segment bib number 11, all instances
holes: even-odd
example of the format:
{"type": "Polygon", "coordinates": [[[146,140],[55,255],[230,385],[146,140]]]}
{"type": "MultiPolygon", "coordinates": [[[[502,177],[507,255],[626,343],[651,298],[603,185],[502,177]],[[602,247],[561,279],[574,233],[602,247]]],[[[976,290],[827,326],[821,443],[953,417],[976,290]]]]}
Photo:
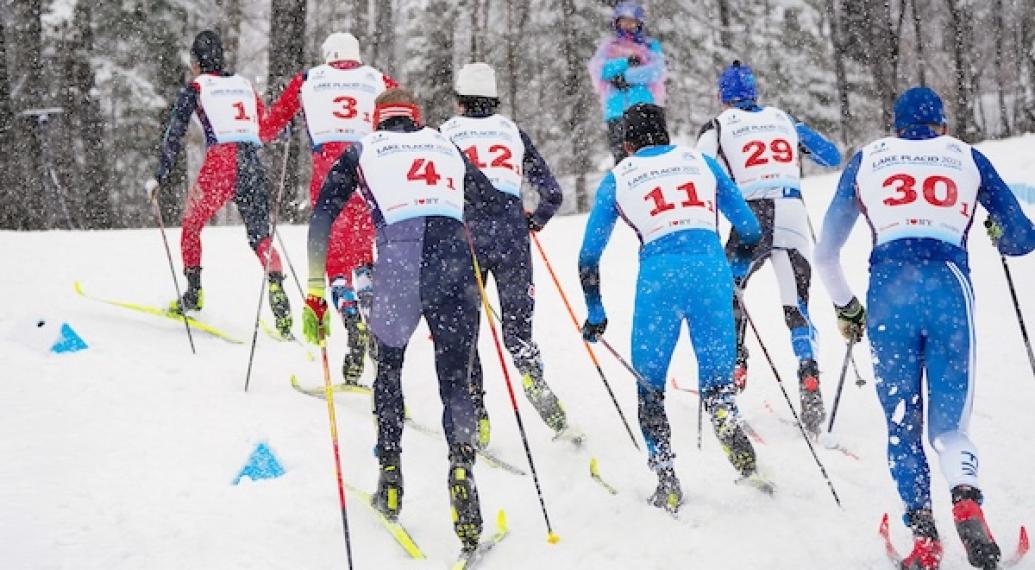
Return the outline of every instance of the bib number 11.
{"type": "MultiPolygon", "coordinates": [[[[653,201],[654,207],[649,213],[652,218],[664,212],[675,209],[677,205],[666,201],[662,188],[659,186],[651,190],[648,194],[644,196],[644,201],[653,201]]],[[[713,206],[711,201],[705,202],[699,199],[696,188],[693,182],[689,182],[677,187],[678,190],[685,192],[687,198],[679,203],[679,207],[702,207],[706,208],[710,211],[714,211],[713,206]]]]}

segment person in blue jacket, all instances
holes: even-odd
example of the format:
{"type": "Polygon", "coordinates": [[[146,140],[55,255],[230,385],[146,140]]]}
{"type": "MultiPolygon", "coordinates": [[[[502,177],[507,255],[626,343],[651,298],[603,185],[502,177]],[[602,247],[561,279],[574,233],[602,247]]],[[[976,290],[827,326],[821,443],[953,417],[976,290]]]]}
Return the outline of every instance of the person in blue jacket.
{"type": "Polygon", "coordinates": [[[904,521],[914,534],[914,549],[901,566],[910,570],[937,569],[943,553],[932,512],[929,469],[922,442],[925,407],[928,415],[928,437],[951,489],[954,523],[972,565],[981,568],[996,568],[1001,555],[981,511],[983,495],[978,482],[979,454],[970,438],[968,426],[974,397],[976,340],[974,324],[975,297],[969,275],[967,239],[978,203],[989,212],[987,224],[1001,255],[1021,255],[1035,249],[1035,228],[985,155],[947,133],[942,101],[934,91],[920,86],[904,92],[894,106],[897,136],[876,140],[854,155],[843,173],[825,218],[816,254],[817,266],[836,306],[841,333],[851,342],[858,342],[866,329],[872,349],[877,393],[886,416],[889,466],[906,510],[904,521]],[[867,302],[869,314],[848,287],[840,262],[840,251],[860,214],[867,218],[873,237],[867,302]]]}
{"type": "Polygon", "coordinates": [[[647,35],[644,9],[635,2],[624,1],[617,4],[613,11],[611,23],[613,33],[600,42],[588,66],[594,89],[600,98],[608,133],[608,143],[616,164],[625,157],[622,115],[625,110],[636,104],[647,103],[664,106],[665,96],[666,63],[659,41],[647,35]]]}
{"type": "MultiPolygon", "coordinates": [[[[842,158],[836,146],[803,123],[776,107],[758,105],[755,76],[750,68],[735,60],[722,74],[718,82],[719,94],[724,110],[702,128],[696,149],[719,161],[740,188],[749,206],[761,223],[764,235],[760,245],[745,242],[734,227],[726,244],[726,252],[738,287],[742,289],[767,259],[771,261],[778,283],[786,324],[790,331],[792,348],[799,362],[798,373],[802,421],[812,435],[818,434],[825,415],[821,391],[815,329],[811,321],[808,308],[811,279],[811,227],[800,189],[800,158],[803,153],[821,166],[837,166],[842,158]]],[[[738,349],[735,382],[743,390],[747,381],[746,319],[739,299],[734,298],[738,349]]]]}
{"type": "Polygon", "coordinates": [[[686,321],[698,363],[698,379],[702,401],[725,452],[743,480],[770,493],[773,487],[757,473],[755,451],[740,425],[732,376],[735,353],[735,336],[732,310],[733,282],[717,231],[718,215],[721,211],[748,242],[760,240],[761,229],[737,188],[715,161],[688,147],[670,145],[663,108],[641,103],[624,112],[626,150],[630,153],[601,181],[587,225],[579,257],[579,273],[589,313],[582,331],[587,341],[596,342],[606,330],[607,319],[601,296],[599,261],[620,215],[641,238],[640,263],[632,327],[632,363],[642,380],[638,388],[640,426],[647,445],[648,464],[660,479],[650,503],[674,513],[682,502],[682,492],[674,468],[669,425],[664,406],[667,369],[682,326],[686,321]]]}

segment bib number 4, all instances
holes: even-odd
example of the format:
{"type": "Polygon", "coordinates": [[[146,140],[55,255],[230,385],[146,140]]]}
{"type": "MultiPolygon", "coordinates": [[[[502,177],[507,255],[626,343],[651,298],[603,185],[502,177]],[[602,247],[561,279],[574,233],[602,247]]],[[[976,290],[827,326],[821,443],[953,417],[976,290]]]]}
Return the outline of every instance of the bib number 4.
{"type": "MultiPolygon", "coordinates": [[[[412,181],[424,181],[427,186],[436,186],[442,178],[437,172],[434,162],[423,158],[415,158],[411,164],[407,174],[407,180],[412,181]]],[[[453,178],[448,176],[446,185],[450,190],[455,190],[453,178]]]]}

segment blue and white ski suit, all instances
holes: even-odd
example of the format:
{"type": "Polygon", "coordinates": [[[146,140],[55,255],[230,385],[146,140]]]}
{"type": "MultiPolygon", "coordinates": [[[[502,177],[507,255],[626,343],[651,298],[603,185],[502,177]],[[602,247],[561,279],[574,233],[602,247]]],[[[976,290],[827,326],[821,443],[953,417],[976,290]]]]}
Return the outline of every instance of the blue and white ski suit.
{"type": "Polygon", "coordinates": [[[761,235],[759,225],[737,187],[716,162],[690,148],[666,145],[643,148],[621,162],[600,182],[579,255],[579,267],[590,323],[602,323],[606,317],[600,293],[599,261],[620,215],[636,231],[642,244],[633,322],[631,354],[633,365],[650,386],[639,385],[639,419],[651,458],[669,454],[669,428],[664,409],[664,391],[667,372],[682,323],[686,320],[698,363],[698,377],[701,393],[731,385],[735,353],[735,336],[732,307],[734,282],[717,231],[718,211],[728,218],[746,242],[757,241],[761,235]]]}
{"type": "Polygon", "coordinates": [[[1020,255],[1035,249],[1035,228],[1022,211],[1013,195],[984,154],[953,137],[936,135],[929,127],[912,127],[900,138],[879,139],[856,154],[844,171],[825,219],[815,259],[835,305],[846,306],[853,297],[840,266],[839,253],[860,213],[865,214],[875,240],[870,259],[867,329],[872,348],[877,393],[887,419],[889,467],[907,511],[930,508],[930,476],[922,442],[923,414],[926,403],[928,418],[928,438],[939,456],[941,468],[951,488],[962,485],[978,488],[978,452],[967,434],[975,383],[974,295],[969,276],[967,238],[978,202],[1005,231],[997,246],[1004,255],[1020,255]],[[926,374],[927,388],[924,395],[921,382],[926,374]]]}

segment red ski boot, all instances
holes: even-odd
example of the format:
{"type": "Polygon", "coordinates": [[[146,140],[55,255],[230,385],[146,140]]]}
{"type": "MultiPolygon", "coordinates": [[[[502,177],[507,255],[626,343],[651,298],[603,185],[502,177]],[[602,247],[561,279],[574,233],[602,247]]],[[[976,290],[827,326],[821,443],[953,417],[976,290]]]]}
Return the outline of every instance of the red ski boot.
{"type": "Polygon", "coordinates": [[[937,570],[940,565],[943,551],[941,546],[931,510],[926,508],[907,512],[905,519],[914,536],[914,546],[910,554],[901,561],[900,568],[904,570],[937,570]]]}
{"type": "Polygon", "coordinates": [[[958,486],[952,490],[953,510],[953,516],[956,528],[967,553],[969,563],[976,568],[987,569],[997,569],[1001,556],[1001,552],[993,537],[987,524],[980,506],[982,495],[980,490],[967,486],[958,486]]]}

